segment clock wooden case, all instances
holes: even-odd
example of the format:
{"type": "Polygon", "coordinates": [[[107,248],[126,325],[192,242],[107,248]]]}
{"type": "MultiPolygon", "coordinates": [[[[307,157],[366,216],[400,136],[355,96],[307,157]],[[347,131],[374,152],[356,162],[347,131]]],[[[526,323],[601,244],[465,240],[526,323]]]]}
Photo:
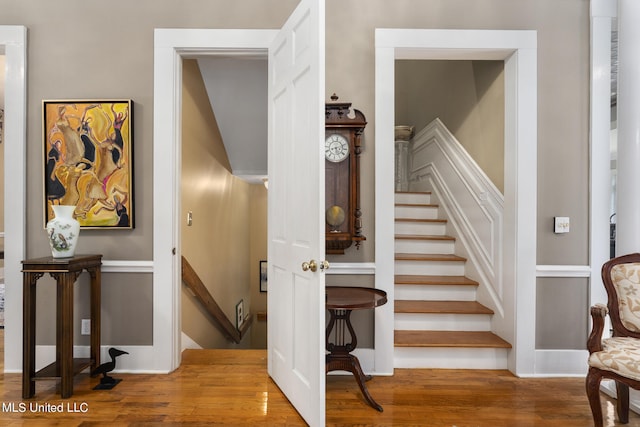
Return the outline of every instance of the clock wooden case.
{"type": "Polygon", "coordinates": [[[362,234],[362,213],[360,207],[360,157],[362,150],[362,135],[367,123],[365,117],[360,111],[355,109],[351,110],[351,103],[337,102],[338,98],[335,94],[331,97],[332,101],[325,104],[325,185],[326,196],[325,200],[326,218],[326,253],[331,254],[344,254],[345,250],[354,244],[359,249],[360,243],[366,239],[362,234]]]}

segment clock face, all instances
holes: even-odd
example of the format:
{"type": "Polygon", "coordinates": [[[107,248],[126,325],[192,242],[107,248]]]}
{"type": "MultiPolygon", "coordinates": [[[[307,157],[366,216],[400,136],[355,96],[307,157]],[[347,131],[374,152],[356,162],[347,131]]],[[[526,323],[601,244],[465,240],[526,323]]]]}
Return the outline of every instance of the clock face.
{"type": "Polygon", "coordinates": [[[346,138],[340,134],[331,134],[326,138],[325,143],[325,158],[332,162],[340,162],[344,160],[349,154],[349,144],[346,138]]]}

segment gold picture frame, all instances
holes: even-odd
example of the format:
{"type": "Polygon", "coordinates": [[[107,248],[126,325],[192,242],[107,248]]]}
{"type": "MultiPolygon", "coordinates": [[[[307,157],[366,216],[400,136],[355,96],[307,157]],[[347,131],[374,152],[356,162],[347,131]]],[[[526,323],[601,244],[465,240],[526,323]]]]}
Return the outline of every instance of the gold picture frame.
{"type": "Polygon", "coordinates": [[[259,263],[260,279],[259,277],[260,288],[260,292],[267,292],[268,286],[268,265],[266,260],[261,260],[259,263]]]}
{"type": "Polygon", "coordinates": [[[116,100],[43,100],[44,201],[45,207],[44,224],[53,218],[52,204],[75,205],[74,216],[83,228],[134,229],[133,192],[133,101],[129,99],[116,100]]]}

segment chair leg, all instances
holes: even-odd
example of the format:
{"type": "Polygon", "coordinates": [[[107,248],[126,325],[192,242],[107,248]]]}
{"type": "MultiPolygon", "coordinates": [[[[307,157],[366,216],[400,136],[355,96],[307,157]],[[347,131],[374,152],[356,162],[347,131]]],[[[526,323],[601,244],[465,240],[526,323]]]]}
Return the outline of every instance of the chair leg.
{"type": "Polygon", "coordinates": [[[629,418],[629,386],[623,383],[616,381],[617,399],[617,405],[616,403],[618,417],[620,422],[627,425],[629,418]]]}
{"type": "Polygon", "coordinates": [[[602,376],[597,369],[590,368],[586,378],[586,391],[592,413],[594,424],[595,427],[603,427],[602,411],[600,399],[600,385],[602,376]]]}

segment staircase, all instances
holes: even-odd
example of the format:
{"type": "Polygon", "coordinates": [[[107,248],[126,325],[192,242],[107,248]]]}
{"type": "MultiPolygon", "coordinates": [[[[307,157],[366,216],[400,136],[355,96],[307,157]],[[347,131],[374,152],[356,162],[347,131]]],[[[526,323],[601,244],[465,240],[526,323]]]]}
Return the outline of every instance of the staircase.
{"type": "Polygon", "coordinates": [[[441,219],[438,205],[431,203],[431,194],[402,192],[395,195],[395,334],[394,367],[399,368],[495,369],[507,369],[507,354],[511,345],[490,331],[493,311],[475,300],[478,283],[465,276],[466,259],[455,254],[455,238],[446,235],[447,219],[441,219]]]}

